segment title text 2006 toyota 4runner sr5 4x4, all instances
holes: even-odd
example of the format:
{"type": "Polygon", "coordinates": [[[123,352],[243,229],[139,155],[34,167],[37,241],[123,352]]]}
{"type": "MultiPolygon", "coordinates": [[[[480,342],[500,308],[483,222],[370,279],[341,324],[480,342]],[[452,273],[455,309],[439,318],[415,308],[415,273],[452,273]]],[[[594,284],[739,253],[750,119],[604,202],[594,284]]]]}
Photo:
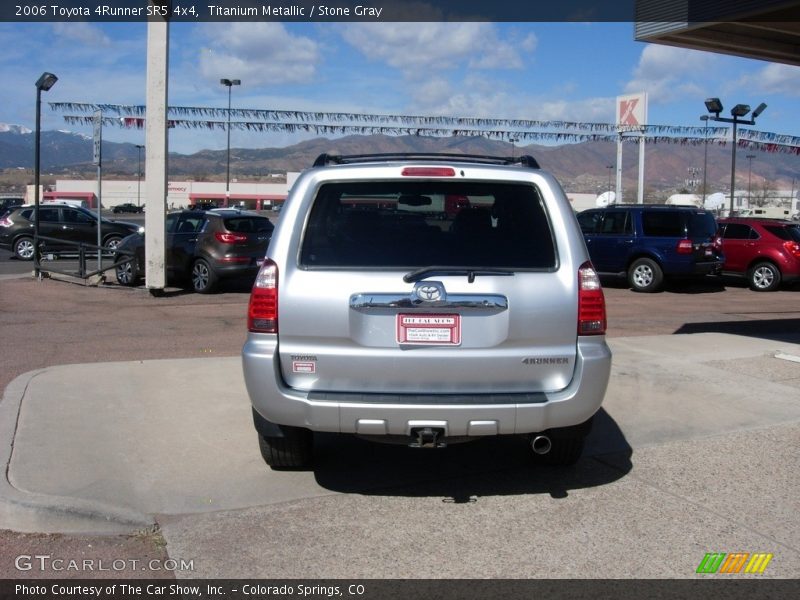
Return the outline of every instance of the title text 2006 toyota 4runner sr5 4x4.
{"type": "Polygon", "coordinates": [[[527,436],[536,457],[552,464],[571,464],[579,459],[593,418],[605,396],[612,356],[605,341],[606,319],[604,295],[570,204],[556,180],[527,156],[511,159],[474,155],[402,155],[322,156],[294,184],[251,293],[243,368],[263,458],[273,468],[309,467],[313,457],[313,432],[351,433],[369,439],[432,448],[494,435],[527,436]]]}

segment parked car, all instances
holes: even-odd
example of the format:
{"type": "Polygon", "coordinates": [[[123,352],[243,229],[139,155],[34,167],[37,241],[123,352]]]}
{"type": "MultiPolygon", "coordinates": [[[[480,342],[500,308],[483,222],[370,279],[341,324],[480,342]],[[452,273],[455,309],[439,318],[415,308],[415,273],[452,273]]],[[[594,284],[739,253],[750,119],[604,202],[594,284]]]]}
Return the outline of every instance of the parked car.
{"type": "MultiPolygon", "coordinates": [[[[97,245],[97,216],[87,209],[61,204],[48,203],[39,206],[39,235],[51,239],[41,240],[42,251],[55,254],[77,252],[79,243],[97,245]]],[[[12,251],[19,260],[32,260],[34,256],[34,205],[23,205],[12,210],[0,219],[0,248],[12,251]]],[[[138,224],[102,219],[100,224],[102,246],[113,250],[123,238],[142,229],[138,224]]]]}
{"type": "Polygon", "coordinates": [[[640,292],[656,292],[662,288],[666,276],[701,276],[720,273],[724,261],[719,240],[716,236],[716,221],[711,213],[702,209],[682,206],[626,205],[613,205],[605,208],[590,209],[579,213],[578,220],[593,263],[599,273],[626,275],[632,290],[640,292]]]}
{"type": "MultiPolygon", "coordinates": [[[[200,293],[210,293],[216,290],[220,280],[233,277],[255,276],[264,258],[274,228],[269,219],[256,214],[231,209],[224,211],[184,211],[167,214],[166,219],[166,260],[167,278],[180,282],[189,282],[193,290],[200,293]]],[[[118,284],[129,286],[136,285],[145,274],[145,243],[144,232],[124,239],[118,248],[122,252],[115,258],[121,263],[115,268],[118,284]],[[125,261],[125,253],[134,257],[125,261]]]]}
{"type": "Polygon", "coordinates": [[[124,213],[144,213],[144,206],[138,206],[132,203],[122,203],[124,204],[115,205],[112,210],[113,214],[124,213]]]}
{"type": "Polygon", "coordinates": [[[427,448],[499,435],[525,436],[536,456],[555,465],[578,461],[593,418],[605,395],[612,358],[605,340],[606,322],[604,297],[569,202],[556,180],[527,156],[515,158],[427,155],[320,156],[293,186],[251,294],[243,366],[262,455],[267,464],[278,469],[308,466],[313,456],[313,432],[334,432],[427,448]],[[423,210],[427,206],[441,206],[448,195],[469,200],[453,216],[442,219],[440,211],[423,210]]]}
{"type": "Polygon", "coordinates": [[[6,212],[7,212],[16,207],[20,206],[24,204],[24,199],[21,197],[5,197],[0,199],[0,216],[4,216],[6,212]]]}
{"type": "Polygon", "coordinates": [[[784,220],[737,217],[733,218],[719,219],[719,231],[726,260],[723,269],[723,273],[747,278],[751,289],[757,291],[773,291],[778,289],[782,282],[791,282],[800,279],[800,223],[784,220]]]}

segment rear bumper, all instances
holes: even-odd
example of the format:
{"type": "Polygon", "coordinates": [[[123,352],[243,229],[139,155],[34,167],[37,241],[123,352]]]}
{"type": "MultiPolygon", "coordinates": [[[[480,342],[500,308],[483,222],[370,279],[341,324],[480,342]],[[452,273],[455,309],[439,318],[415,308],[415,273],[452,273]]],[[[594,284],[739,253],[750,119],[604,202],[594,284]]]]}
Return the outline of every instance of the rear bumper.
{"type": "Polygon", "coordinates": [[[719,275],[722,271],[723,261],[713,261],[707,262],[695,263],[692,273],[696,275],[719,275]]]}
{"type": "Polygon", "coordinates": [[[579,338],[575,372],[571,384],[563,390],[552,393],[481,395],[439,395],[327,394],[300,392],[286,387],[281,378],[277,355],[277,339],[275,335],[250,333],[243,349],[244,378],[253,407],[258,414],[272,423],[308,428],[314,431],[349,433],[364,435],[409,435],[412,429],[422,425],[443,428],[446,437],[508,434],[522,434],[575,425],[585,422],[599,409],[606,391],[611,367],[611,352],[602,336],[579,338]]]}
{"type": "Polygon", "coordinates": [[[255,258],[249,258],[245,261],[217,259],[214,259],[213,264],[215,273],[222,278],[232,278],[250,276],[255,278],[260,268],[255,258]]]}

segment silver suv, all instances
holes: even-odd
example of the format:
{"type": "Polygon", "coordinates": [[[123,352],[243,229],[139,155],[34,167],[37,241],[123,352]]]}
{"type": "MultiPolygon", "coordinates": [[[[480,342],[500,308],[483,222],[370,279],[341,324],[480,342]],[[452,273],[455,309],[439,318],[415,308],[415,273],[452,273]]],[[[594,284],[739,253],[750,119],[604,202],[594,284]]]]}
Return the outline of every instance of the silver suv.
{"type": "Polygon", "coordinates": [[[495,435],[526,435],[536,456],[550,464],[572,464],[580,457],[592,420],[605,395],[612,358],[605,340],[606,321],[604,296],[570,204],[556,180],[527,156],[509,159],[473,155],[402,155],[320,156],[293,186],[251,294],[248,318],[249,334],[243,350],[243,369],[264,460],[273,468],[298,468],[310,465],[313,455],[313,432],[339,432],[427,449],[495,435]]]}

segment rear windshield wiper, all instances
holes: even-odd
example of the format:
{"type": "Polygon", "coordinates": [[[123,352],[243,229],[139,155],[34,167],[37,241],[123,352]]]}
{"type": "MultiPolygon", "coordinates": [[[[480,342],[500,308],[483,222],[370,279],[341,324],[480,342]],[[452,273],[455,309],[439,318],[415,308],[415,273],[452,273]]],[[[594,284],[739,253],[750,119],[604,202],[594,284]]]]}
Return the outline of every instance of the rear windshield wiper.
{"type": "Polygon", "coordinates": [[[516,273],[510,269],[495,269],[480,267],[456,267],[430,266],[419,268],[404,275],[403,280],[407,283],[419,281],[433,275],[464,275],[468,277],[468,282],[472,283],[476,276],[512,276],[516,273]]]}

